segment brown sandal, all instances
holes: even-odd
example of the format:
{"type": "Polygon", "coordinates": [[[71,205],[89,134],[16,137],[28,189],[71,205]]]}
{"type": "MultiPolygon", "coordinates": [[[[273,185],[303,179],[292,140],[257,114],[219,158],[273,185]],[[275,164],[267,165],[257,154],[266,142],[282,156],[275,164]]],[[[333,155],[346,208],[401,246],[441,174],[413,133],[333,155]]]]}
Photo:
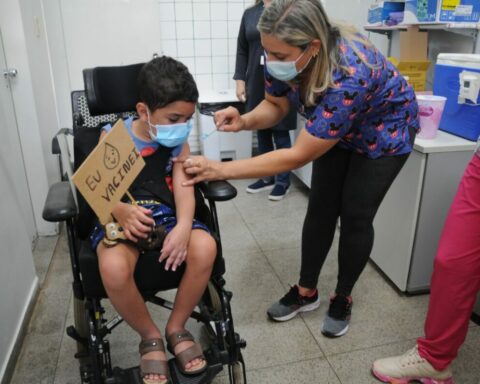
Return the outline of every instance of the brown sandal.
{"type": "Polygon", "coordinates": [[[178,368],[183,374],[188,375],[196,375],[201,373],[205,371],[207,367],[207,363],[201,347],[198,343],[196,343],[194,338],[189,331],[184,330],[182,331],[174,332],[167,337],[167,348],[175,357],[175,361],[178,368]],[[186,341],[193,341],[194,343],[192,346],[177,354],[174,353],[174,349],[176,345],[186,341]],[[185,368],[186,364],[194,360],[195,359],[203,359],[203,364],[198,369],[192,370],[186,370],[185,368]]]}
{"type": "MultiPolygon", "coordinates": [[[[168,365],[167,361],[148,359],[141,359],[140,368],[140,374],[142,378],[144,384],[170,384],[169,376],[169,372],[168,365]],[[158,379],[144,379],[148,375],[163,375],[168,378],[164,380],[158,379]]],[[[139,351],[141,356],[150,352],[157,351],[165,352],[165,349],[163,341],[161,338],[156,338],[154,339],[142,340],[139,345],[139,351]]]]}

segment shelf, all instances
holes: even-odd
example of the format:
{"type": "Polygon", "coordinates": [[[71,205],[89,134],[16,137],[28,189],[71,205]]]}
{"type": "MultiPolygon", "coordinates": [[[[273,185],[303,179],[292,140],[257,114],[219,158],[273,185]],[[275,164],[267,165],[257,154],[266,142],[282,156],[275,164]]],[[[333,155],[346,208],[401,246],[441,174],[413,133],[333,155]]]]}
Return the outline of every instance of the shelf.
{"type": "Polygon", "coordinates": [[[364,26],[364,30],[371,32],[389,35],[390,36],[395,31],[404,31],[411,27],[418,27],[421,31],[436,30],[442,30],[460,34],[474,38],[477,38],[480,28],[480,23],[445,23],[441,24],[418,24],[404,25],[400,24],[395,26],[382,26],[368,25],[364,26]]]}

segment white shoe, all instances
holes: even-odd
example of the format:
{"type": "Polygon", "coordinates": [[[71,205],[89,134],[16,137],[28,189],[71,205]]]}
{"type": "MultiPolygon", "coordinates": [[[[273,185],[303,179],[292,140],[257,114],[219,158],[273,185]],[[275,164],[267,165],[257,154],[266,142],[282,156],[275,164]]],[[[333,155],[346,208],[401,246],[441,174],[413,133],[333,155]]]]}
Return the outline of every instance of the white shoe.
{"type": "Polygon", "coordinates": [[[385,358],[377,360],[373,363],[372,372],[376,378],[385,383],[398,384],[407,384],[416,381],[426,384],[454,384],[450,367],[442,371],[438,371],[425,359],[420,356],[418,352],[417,345],[415,347],[400,356],[385,358]]]}

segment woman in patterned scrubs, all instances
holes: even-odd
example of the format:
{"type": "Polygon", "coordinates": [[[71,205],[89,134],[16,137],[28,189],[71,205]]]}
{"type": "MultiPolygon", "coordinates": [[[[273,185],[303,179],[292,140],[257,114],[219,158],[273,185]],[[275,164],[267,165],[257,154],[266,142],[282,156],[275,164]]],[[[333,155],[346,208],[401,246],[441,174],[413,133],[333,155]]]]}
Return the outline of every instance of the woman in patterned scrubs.
{"type": "Polygon", "coordinates": [[[240,116],[235,108],[231,107],[216,113],[215,120],[219,130],[231,132],[266,128],[275,124],[287,113],[290,102],[307,121],[293,148],[274,151],[251,159],[222,163],[209,160],[199,156],[176,160],[183,161],[188,173],[197,175],[191,182],[218,179],[234,179],[259,177],[295,169],[313,160],[311,187],[308,207],[302,233],[302,250],[299,283],[266,311],[272,320],[287,321],[300,312],[316,309],[319,305],[319,296],[316,288],[320,272],[333,241],[337,219],[341,219],[338,259],[339,266],[338,281],[322,326],[322,333],[328,337],[337,337],[346,333],[349,327],[352,305],[351,292],[369,258],[374,239],[373,221],[379,205],[411,152],[415,135],[419,128],[418,108],[413,89],[390,62],[365,38],[352,27],[330,21],[319,0],[274,0],[264,11],[258,25],[266,57],[265,80],[265,99],[255,110],[240,116]]]}

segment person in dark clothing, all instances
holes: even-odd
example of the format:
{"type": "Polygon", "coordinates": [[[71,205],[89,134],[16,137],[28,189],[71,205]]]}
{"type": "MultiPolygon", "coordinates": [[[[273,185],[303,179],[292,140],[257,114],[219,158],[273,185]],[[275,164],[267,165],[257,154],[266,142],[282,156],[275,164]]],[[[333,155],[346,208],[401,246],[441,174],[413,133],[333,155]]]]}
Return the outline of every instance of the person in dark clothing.
{"type": "MultiPolygon", "coordinates": [[[[253,110],[265,97],[264,67],[265,59],[257,25],[264,8],[270,1],[257,0],[254,6],[246,9],[243,15],[238,36],[235,74],[233,78],[236,82],[236,92],[238,99],[246,104],[246,112],[253,110]]],[[[263,154],[277,149],[290,148],[291,144],[289,130],[296,129],[296,112],[292,108],[285,118],[273,127],[257,131],[259,153],[263,154]]],[[[282,199],[287,194],[290,184],[290,171],[280,173],[275,176],[269,176],[261,178],[247,187],[247,192],[255,193],[267,190],[272,190],[269,196],[270,200],[277,201],[282,199]]]]}
{"type": "Polygon", "coordinates": [[[367,264],[374,241],[373,220],[384,197],[412,151],[416,133],[419,129],[418,106],[413,89],[385,56],[351,26],[331,21],[328,17],[319,0],[274,0],[262,13],[258,27],[265,52],[265,99],[252,111],[242,115],[232,106],[215,113],[215,123],[220,131],[233,132],[271,127],[285,116],[292,104],[307,121],[291,148],[276,150],[253,158],[226,162],[213,161],[200,156],[174,159],[182,162],[187,174],[196,175],[183,185],[187,186],[203,180],[239,179],[269,175],[295,169],[313,161],[311,187],[308,206],[302,233],[302,255],[299,281],[283,297],[268,308],[267,314],[272,320],[283,321],[291,319],[299,313],[316,309],[320,303],[317,285],[321,269],[333,242],[337,220],[341,219],[338,253],[339,270],[337,284],[321,328],[322,334],[328,337],[340,337],[349,330],[353,301],[351,295],[355,284],[367,264]]]}

